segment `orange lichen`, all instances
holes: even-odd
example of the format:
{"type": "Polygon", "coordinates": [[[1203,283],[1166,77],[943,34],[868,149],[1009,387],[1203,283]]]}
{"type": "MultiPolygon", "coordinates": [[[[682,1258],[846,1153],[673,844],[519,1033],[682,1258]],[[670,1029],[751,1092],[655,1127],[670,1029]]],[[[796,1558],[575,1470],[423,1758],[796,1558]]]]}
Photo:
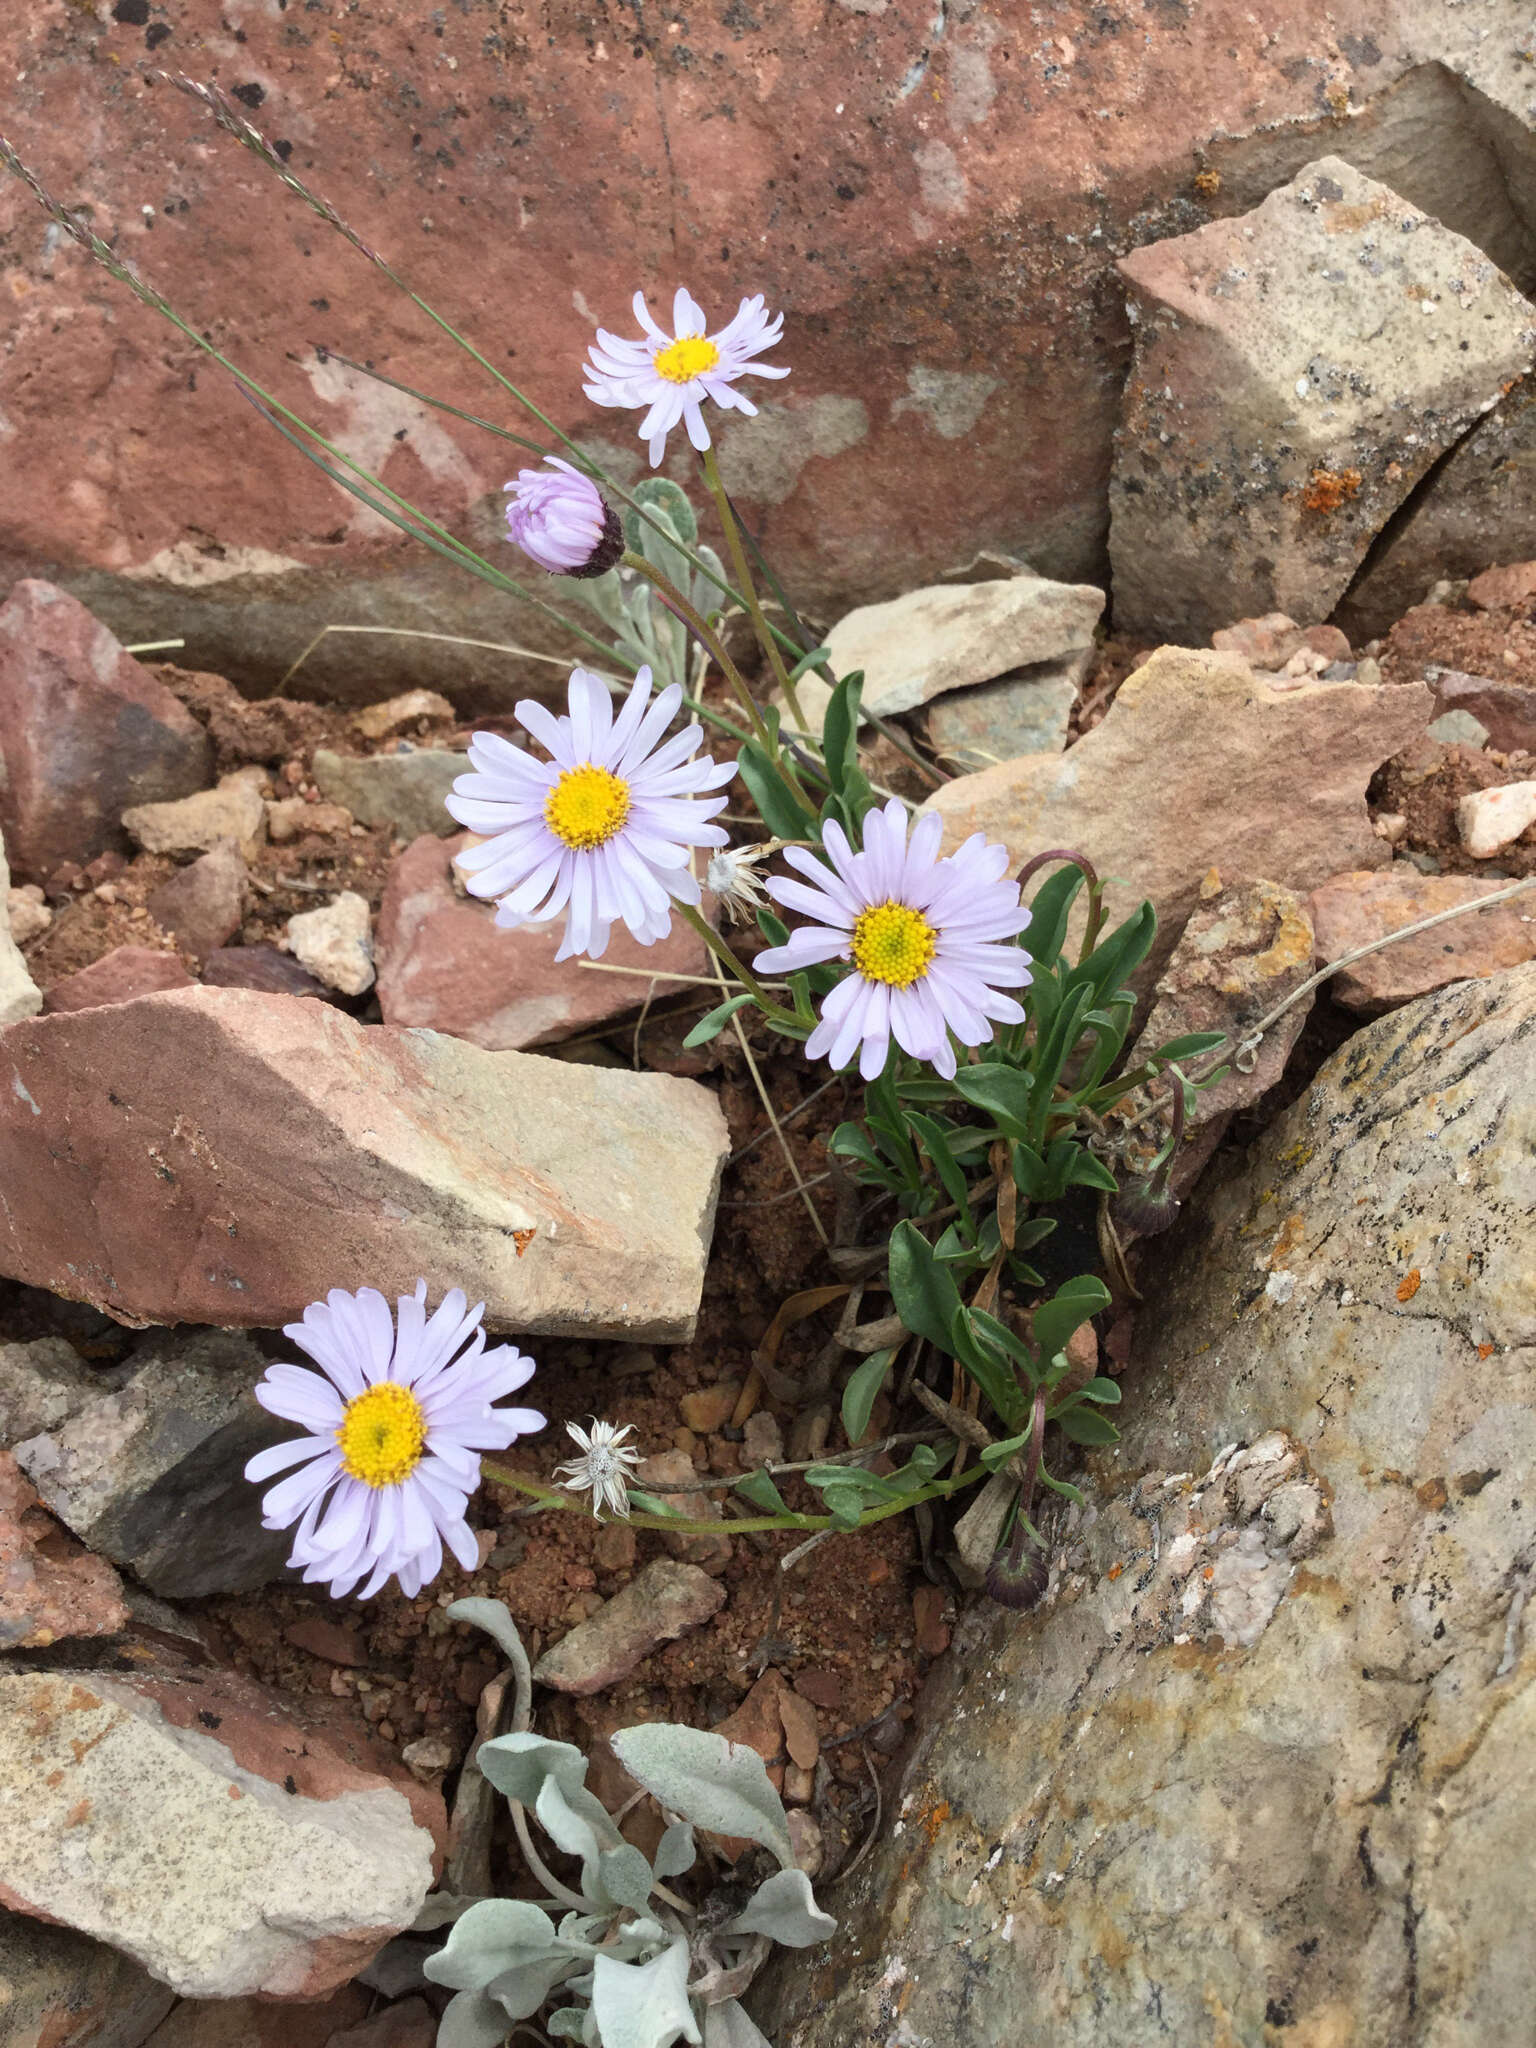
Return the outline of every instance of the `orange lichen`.
{"type": "Polygon", "coordinates": [[[1194,188],[1202,197],[1209,198],[1215,197],[1222,189],[1222,179],[1220,173],[1212,168],[1208,167],[1201,170],[1193,180],[1194,188]]]}
{"type": "Polygon", "coordinates": [[[1421,1270],[1415,1267],[1406,1274],[1396,1289],[1396,1296],[1399,1301],[1405,1303],[1413,1298],[1419,1290],[1421,1283],[1421,1270]]]}
{"type": "Polygon", "coordinates": [[[1330,515],[1358,494],[1363,482],[1362,474],[1357,468],[1336,471],[1320,467],[1313,471],[1301,493],[1301,503],[1306,511],[1323,516],[1330,515]]]}

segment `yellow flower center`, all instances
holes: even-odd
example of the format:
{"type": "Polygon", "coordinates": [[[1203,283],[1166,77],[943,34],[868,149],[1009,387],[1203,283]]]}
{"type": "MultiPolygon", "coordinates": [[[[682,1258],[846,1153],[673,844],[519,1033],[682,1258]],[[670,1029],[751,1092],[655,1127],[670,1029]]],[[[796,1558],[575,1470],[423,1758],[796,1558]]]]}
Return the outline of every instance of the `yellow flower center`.
{"type": "Polygon", "coordinates": [[[714,342],[704,336],[684,336],[676,339],[656,353],[653,359],[654,370],[666,381],[679,385],[688,383],[701,374],[714,368],[720,359],[720,352],[714,342]]]}
{"type": "Polygon", "coordinates": [[[395,1381],[382,1381],[347,1403],[336,1437],[342,1452],[343,1468],[350,1476],[376,1489],[400,1483],[409,1476],[423,1456],[427,1421],[420,1403],[410,1389],[395,1381]]]}
{"type": "Polygon", "coordinates": [[[544,806],[544,821],[555,837],[572,850],[592,850],[604,844],[619,831],[628,816],[631,803],[629,784],[610,770],[588,763],[564,771],[551,789],[544,806]]]}
{"type": "Polygon", "coordinates": [[[920,911],[889,899],[883,904],[864,910],[853,927],[850,952],[856,969],[868,980],[904,989],[925,975],[936,950],[937,932],[920,911]]]}

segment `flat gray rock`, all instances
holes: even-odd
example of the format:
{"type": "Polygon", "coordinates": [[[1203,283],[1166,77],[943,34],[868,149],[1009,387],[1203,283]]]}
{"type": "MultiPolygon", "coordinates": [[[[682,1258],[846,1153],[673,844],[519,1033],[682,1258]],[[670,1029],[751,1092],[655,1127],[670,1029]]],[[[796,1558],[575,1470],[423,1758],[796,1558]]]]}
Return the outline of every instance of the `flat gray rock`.
{"type": "Polygon", "coordinates": [[[372,826],[389,825],[406,842],[428,832],[444,838],[461,830],[443,806],[456,778],[471,771],[468,754],[445,750],[414,747],[402,740],[397,751],[363,758],[342,756],[329,749],[316,749],[313,761],[313,778],[323,797],[344,806],[361,823],[372,826]]]}

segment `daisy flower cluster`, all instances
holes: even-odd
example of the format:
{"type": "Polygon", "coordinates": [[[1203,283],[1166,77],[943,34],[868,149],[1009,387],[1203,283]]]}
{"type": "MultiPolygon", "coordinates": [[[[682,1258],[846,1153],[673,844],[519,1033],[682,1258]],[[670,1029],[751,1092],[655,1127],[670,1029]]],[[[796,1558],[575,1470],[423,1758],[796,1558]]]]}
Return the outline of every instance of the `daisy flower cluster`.
{"type": "Polygon", "coordinates": [[[320,1370],[274,1362],[254,1391],[263,1408],[303,1428],[305,1435],[262,1451],[248,1461],[244,1474],[254,1484],[287,1473],[262,1499],[264,1527],[280,1530],[297,1524],[289,1564],[339,1598],[359,1587],[363,1598],[374,1596],[393,1575],[406,1595],[413,1596],[440,1571],[445,1547],[467,1571],[478,1564],[477,1544],[464,1516],[468,1498],[480,1482],[480,1452],[505,1450],[518,1436],[543,1429],[546,1418],[536,1410],[493,1406],[523,1386],[534,1372],[534,1361],[511,1346],[487,1346],[480,1305],[470,1309],[463,1291],[453,1288],[429,1318],[424,1280],[412,1295],[398,1299],[398,1326],[384,1296],[373,1289],[333,1290],[284,1332],[320,1370]]]}

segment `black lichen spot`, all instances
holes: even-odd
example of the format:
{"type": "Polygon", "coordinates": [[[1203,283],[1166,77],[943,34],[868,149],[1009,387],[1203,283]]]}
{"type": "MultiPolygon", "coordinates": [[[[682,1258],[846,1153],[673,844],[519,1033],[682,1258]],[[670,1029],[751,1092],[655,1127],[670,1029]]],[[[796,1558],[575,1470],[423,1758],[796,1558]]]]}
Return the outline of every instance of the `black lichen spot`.
{"type": "Polygon", "coordinates": [[[232,88],[233,97],[249,108],[254,110],[263,103],[265,96],[264,88],[258,83],[253,81],[232,88]]]}
{"type": "Polygon", "coordinates": [[[294,1778],[291,1773],[284,1777],[284,1789],[288,1794],[296,1796],[298,1789],[294,1778]]]}
{"type": "Polygon", "coordinates": [[[283,139],[274,141],[272,146],[276,155],[285,163],[290,159],[294,145],[291,140],[283,139]]]}
{"type": "Polygon", "coordinates": [[[217,1729],[221,1724],[223,1717],[209,1710],[199,1710],[198,1720],[204,1726],[210,1729],[217,1729]]]}
{"type": "Polygon", "coordinates": [[[1270,1999],[1266,2002],[1264,2018],[1267,2025],[1288,2027],[1294,2024],[1294,2011],[1289,1999],[1270,1999]]]}
{"type": "Polygon", "coordinates": [[[120,24],[126,25],[143,26],[148,22],[150,9],[149,0],[115,0],[113,11],[113,19],[120,24]]]}
{"type": "Polygon", "coordinates": [[[173,30],[170,24],[161,22],[151,24],[147,27],[145,40],[147,48],[152,51],[172,38],[173,30]]]}

